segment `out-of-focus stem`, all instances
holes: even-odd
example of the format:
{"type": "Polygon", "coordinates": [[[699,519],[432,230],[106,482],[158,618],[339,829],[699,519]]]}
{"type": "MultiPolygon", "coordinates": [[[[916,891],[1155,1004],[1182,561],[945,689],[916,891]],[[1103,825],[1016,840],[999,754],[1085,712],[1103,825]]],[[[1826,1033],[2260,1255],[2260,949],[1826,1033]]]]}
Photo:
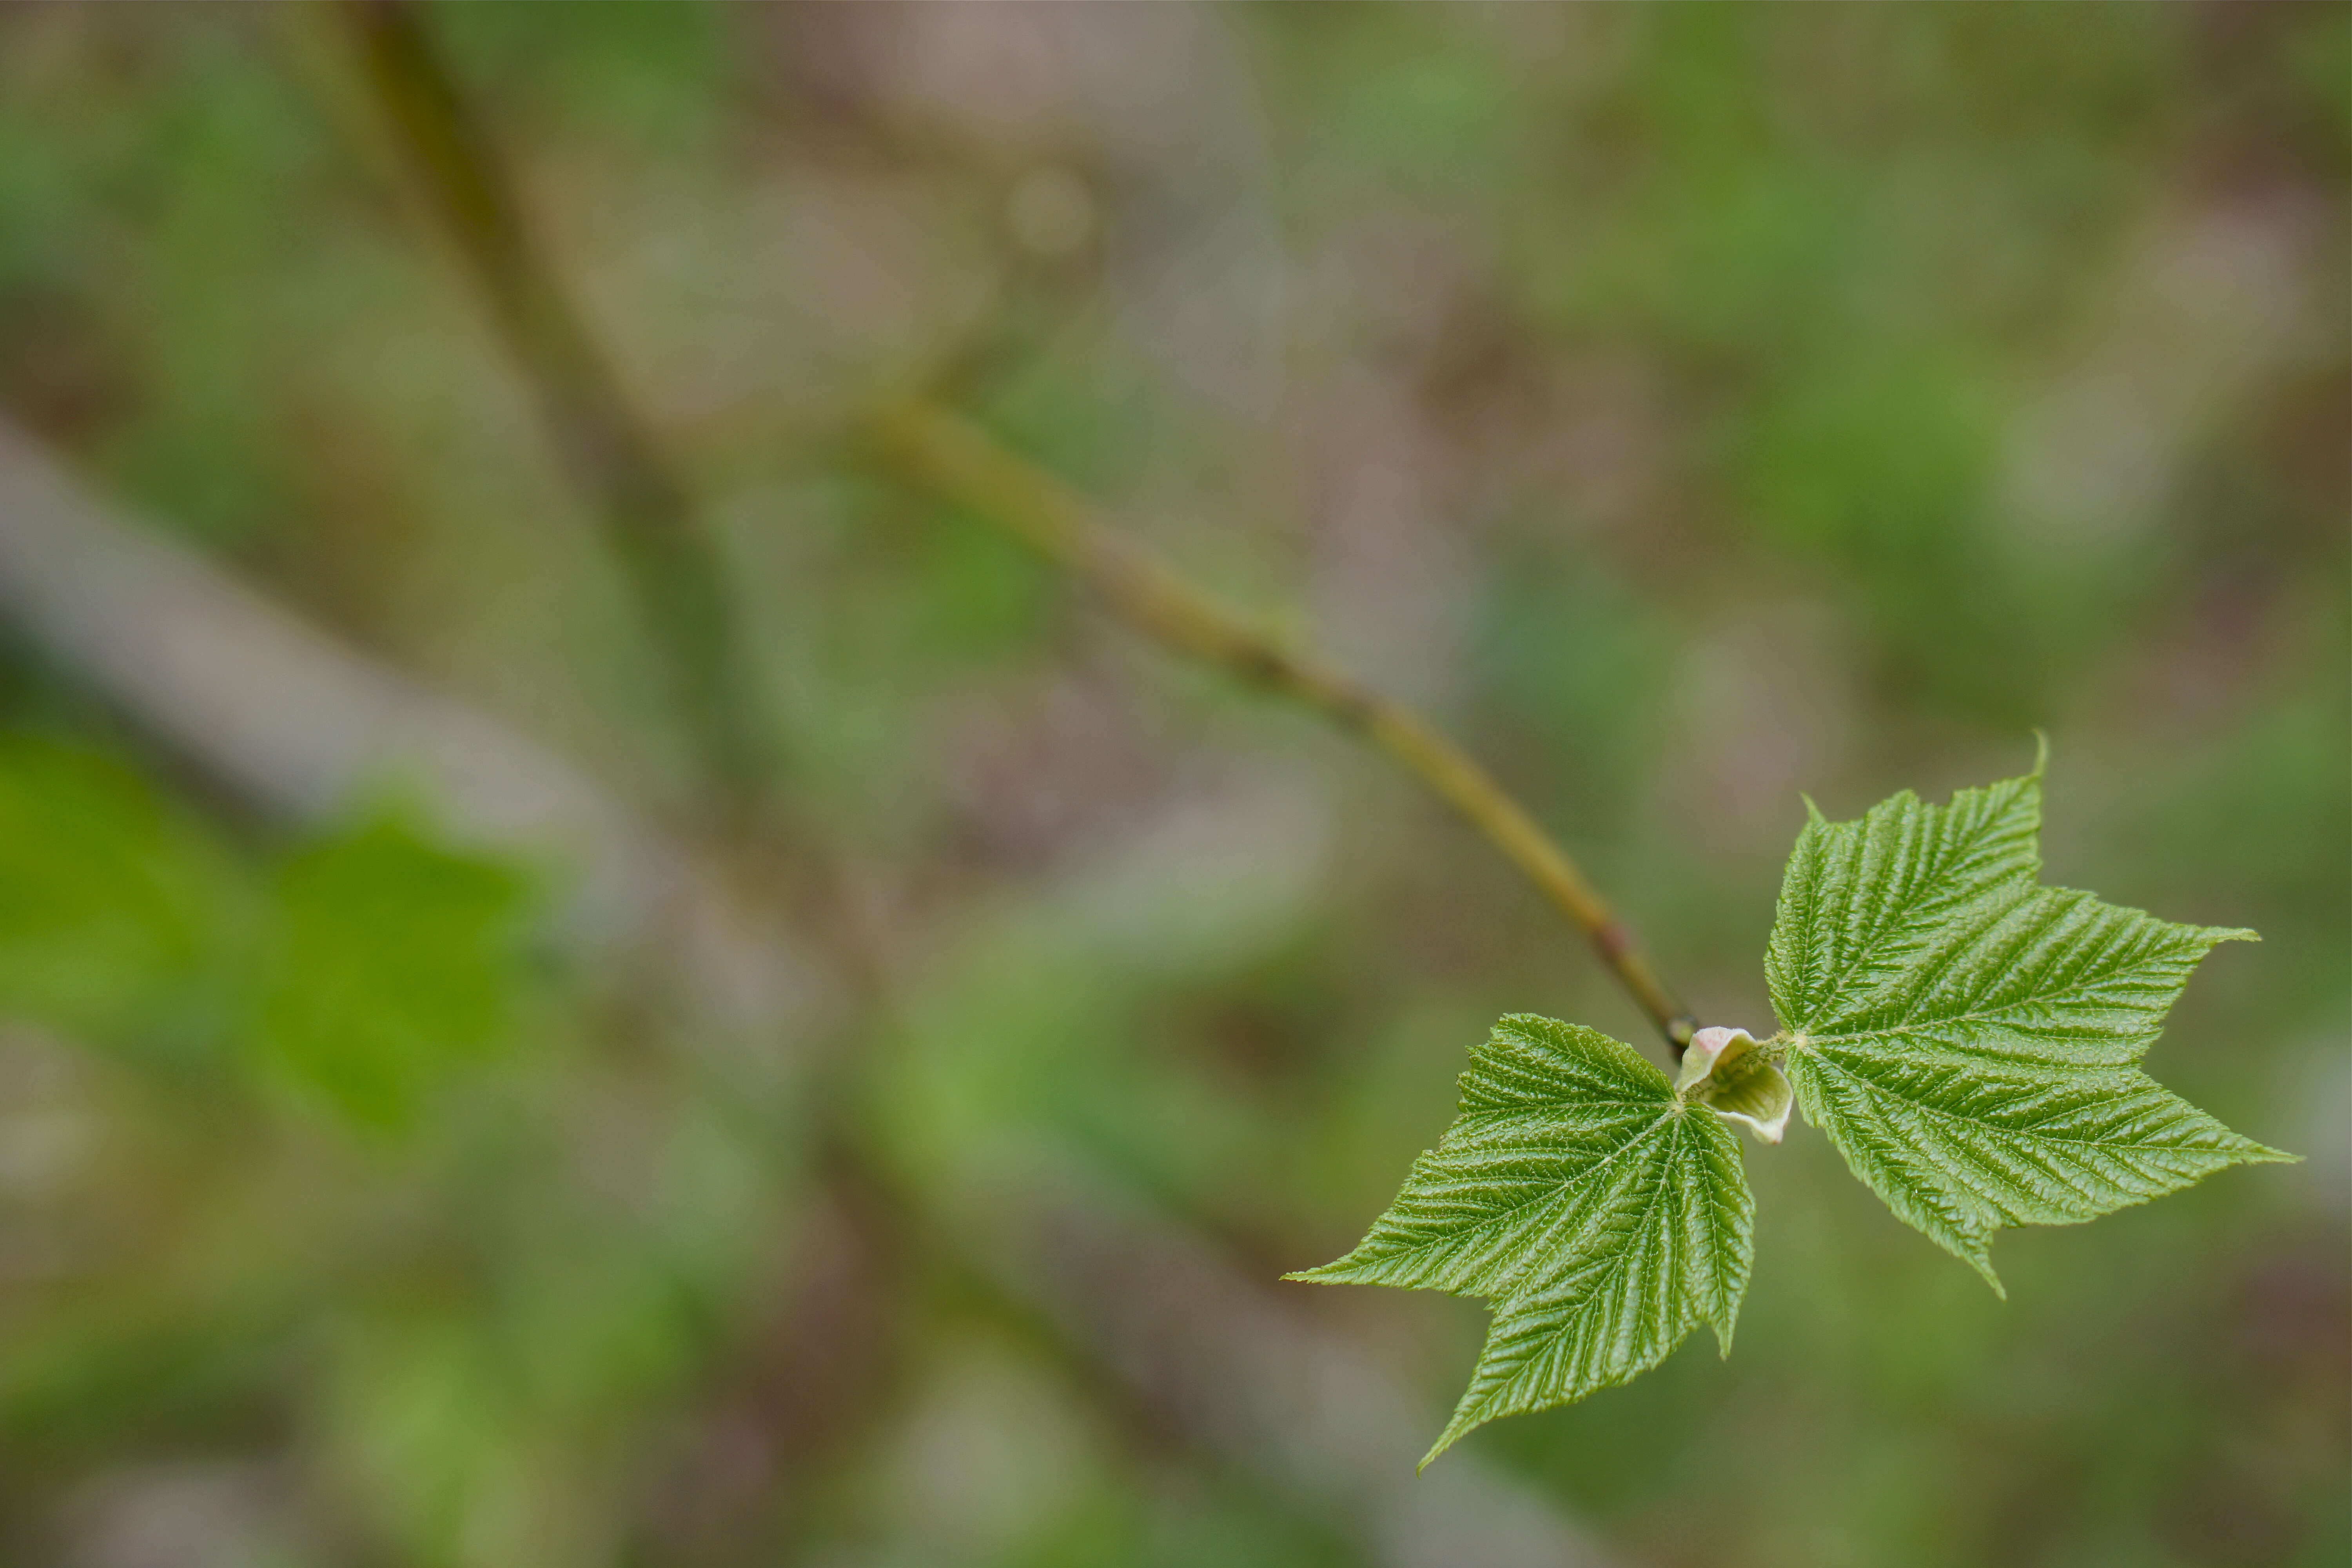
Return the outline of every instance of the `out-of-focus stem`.
{"type": "MultiPolygon", "coordinates": [[[[425,790],[419,798],[478,847],[602,868],[551,951],[643,978],[648,955],[674,966],[661,1012],[727,1033],[741,1030],[748,1002],[780,1050],[799,1060],[842,1029],[842,1007],[871,982],[835,973],[813,926],[849,924],[837,910],[795,923],[770,900],[747,899],[720,860],[691,854],[570,761],[456,698],[433,692],[193,551],[185,532],[124,513],[0,420],[0,621],[257,802],[309,816],[342,810],[387,772],[425,790]],[[772,984],[745,997],[739,971],[751,952],[772,984]],[[691,942],[667,934],[681,907],[698,910],[691,942]],[[731,982],[709,983],[691,966],[713,959],[731,982]]],[[[1023,1136],[961,1152],[921,1179],[838,1122],[820,1131],[825,1192],[813,1239],[823,1247],[824,1216],[879,1226],[877,1267],[915,1247],[1039,1317],[1119,1395],[1261,1489],[1271,1501],[1355,1544],[1360,1560],[1391,1568],[1592,1568],[1616,1562],[1549,1492],[1467,1453],[1403,1486],[1434,1410],[1340,1325],[1299,1319],[1214,1246],[1076,1154],[1023,1136]]],[[[826,1384],[849,1346],[791,1339],[783,1347],[826,1384]]],[[[809,1439],[761,1404],[772,1453],[790,1463],[809,1439]]],[[[827,1265],[803,1253],[794,1271],[803,1280],[827,1265]]]]}
{"type": "Polygon", "coordinates": [[[406,0],[349,0],[344,10],[358,36],[376,93],[463,254],[523,375],[539,399],[566,465],[594,504],[609,546],[625,571],[696,744],[707,782],[732,817],[747,809],[761,788],[761,757],[749,728],[739,642],[719,561],[695,522],[688,491],[656,449],[604,355],[530,237],[508,172],[406,0]]]}
{"type": "MultiPolygon", "coordinates": [[[[686,492],[656,454],[591,337],[530,241],[503,168],[406,0],[346,0],[379,94],[450,224],[518,360],[537,390],[566,458],[599,506],[608,538],[635,589],[717,787],[737,809],[756,796],[761,767],[745,724],[739,661],[719,564],[693,525],[686,492]]],[[[898,405],[877,421],[881,442],[908,471],[1086,581],[1118,616],[1164,644],[1302,702],[1364,738],[1436,793],[1521,871],[1587,939],[1603,963],[1679,1053],[1697,1027],[1640,950],[1632,933],[1570,858],[1482,766],[1410,710],[1280,646],[1097,521],[1084,498],[947,411],[919,401],[898,405]]]]}
{"type": "Polygon", "coordinates": [[[1276,642],[1220,605],[1167,564],[1104,527],[1087,500],[1055,477],[1002,447],[968,421],[926,402],[896,405],[877,418],[876,435],[893,460],[908,473],[1081,579],[1123,620],[1177,651],[1221,667],[1242,679],[1294,699],[1364,738],[1431,789],[1501,852],[1590,942],[1601,960],[1679,1054],[1696,1031],[1696,1021],[1664,984],[1625,925],[1570,858],[1484,767],[1410,710],[1276,642]]]}

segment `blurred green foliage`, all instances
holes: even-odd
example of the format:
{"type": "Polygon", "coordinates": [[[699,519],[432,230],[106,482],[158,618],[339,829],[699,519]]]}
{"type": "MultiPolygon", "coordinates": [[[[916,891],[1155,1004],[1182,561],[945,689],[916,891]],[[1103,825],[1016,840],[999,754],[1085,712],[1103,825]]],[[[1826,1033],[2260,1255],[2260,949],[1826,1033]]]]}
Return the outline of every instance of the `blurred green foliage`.
{"type": "Polygon", "coordinates": [[[371,817],[290,851],[276,867],[254,863],[116,757],[20,734],[0,753],[0,819],[6,855],[0,872],[0,994],[12,1011],[125,1051],[173,1057],[215,1056],[250,1041],[258,1062],[358,1122],[392,1129],[411,1121],[438,1084],[495,1050],[507,1037],[525,979],[520,942],[524,881],[500,864],[448,851],[395,816],[371,817]]]}
{"type": "MultiPolygon", "coordinates": [[[[2009,1304],[1884,1214],[1810,1131],[1750,1163],[1763,1232],[1735,1362],[1685,1352],[1640,1384],[1465,1443],[1650,1563],[2244,1568],[2346,1560],[2352,784],[2346,532],[2347,9],[2344,5],[855,7],[436,6],[428,16],[512,160],[537,225],[726,551],[808,885],[843,888],[888,994],[874,1013],[753,1005],[790,967],[568,946],[565,883],[450,841],[425,803],[299,827],[262,818],[13,633],[0,667],[0,1556],[85,1564],[1294,1563],[1352,1559],[1270,1484],[1180,1442],[909,1217],[1003,1145],[1076,1150],[1272,1278],[1345,1247],[1446,1122],[1464,1053],[1499,1013],[1530,1008],[1640,1039],[1636,1018],[1530,894],[1438,810],[1346,742],[1142,648],[976,521],[926,500],[835,437],[861,399],[927,375],[1193,574],[1436,714],[1582,856],[1710,1022],[1765,1023],[1760,952],[1803,790],[1831,813],[2016,771],[2039,724],[2056,740],[2050,876],[2177,919],[2263,930],[2192,984],[2150,1069],[2237,1128],[2310,1156],[2070,1230],[2003,1240],[2009,1304]],[[1084,193],[1073,237],[1045,244],[1008,215],[1040,170],[1084,193]],[[843,1181],[835,1138],[885,1151],[894,1192],[843,1181]]],[[[0,14],[0,406],[121,494],[357,644],[560,745],[654,818],[688,793],[684,748],[625,594],[452,253],[383,133],[331,11],[46,5],[0,14]]],[[[1439,1412],[1475,1352],[1477,1308],[1402,1297],[1346,1310],[1439,1412]]]]}
{"type": "Polygon", "coordinates": [[[278,1067],[365,1123],[399,1124],[415,1117],[419,1093],[496,1047],[509,1025],[518,977],[514,952],[520,879],[501,867],[443,851],[413,830],[384,821],[304,849],[279,869],[275,879],[274,940],[259,1035],[278,1067]]]}
{"type": "Polygon", "coordinates": [[[107,1040],[150,1043],[218,1022],[205,993],[240,958],[238,934],[252,920],[233,867],[198,823],[165,804],[140,774],[115,757],[20,734],[0,752],[0,992],[10,1007],[107,1040]]]}

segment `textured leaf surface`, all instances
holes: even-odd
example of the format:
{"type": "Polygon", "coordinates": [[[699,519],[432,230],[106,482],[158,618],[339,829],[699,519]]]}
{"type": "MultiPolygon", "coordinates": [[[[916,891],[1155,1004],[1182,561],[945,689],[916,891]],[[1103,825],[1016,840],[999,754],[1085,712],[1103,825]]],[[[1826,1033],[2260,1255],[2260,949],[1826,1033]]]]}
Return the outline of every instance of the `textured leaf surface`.
{"type": "Polygon", "coordinates": [[[1715,1114],[1683,1103],[1664,1074],[1625,1045],[1591,1029],[1524,1014],[1502,1019],[1461,1079],[1460,1114],[1437,1148],[1418,1157],[1396,1201],[1346,1258],[1289,1278],[1436,1289],[1488,1300],[1494,1317],[1472,1384],[1429,1458],[1479,1425],[1502,1415],[1567,1404],[1657,1364],[1702,1321],[1712,1325],[1727,1352],[1751,1258],[1752,1202],[1733,1136],[1715,1114]]]}
{"type": "Polygon", "coordinates": [[[1788,1034],[1786,1068],[1803,1112],[1897,1215],[1978,1268],[1999,1289],[1988,1256],[1991,1234],[2002,1225],[2075,1223],[2159,1195],[2233,1163],[2291,1158],[2235,1134],[2137,1069],[2195,965],[2218,942],[2254,937],[2252,931],[2179,925],[2039,881],[2040,769],[2034,774],[1956,794],[1949,805],[1931,807],[1906,791],[1853,822],[1828,823],[1815,811],[1790,857],[1766,962],[1773,1005],[1788,1034]]]}

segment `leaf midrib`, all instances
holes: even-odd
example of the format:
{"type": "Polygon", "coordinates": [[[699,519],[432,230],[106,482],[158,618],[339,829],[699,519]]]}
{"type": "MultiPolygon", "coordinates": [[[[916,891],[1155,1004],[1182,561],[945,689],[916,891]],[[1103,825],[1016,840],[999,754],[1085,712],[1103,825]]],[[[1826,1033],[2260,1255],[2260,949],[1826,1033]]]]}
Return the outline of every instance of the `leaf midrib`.
{"type": "MultiPolygon", "coordinates": [[[[1980,1129],[1994,1136],[2021,1139],[2030,1138],[2073,1147],[2115,1151],[2188,1153],[2195,1151],[2168,1149],[2159,1145],[2069,1137],[2039,1131],[2011,1129],[1906,1096],[1863,1074],[1843,1061],[1810,1047],[1801,1047],[1822,1063],[1874,1094],[1944,1121],[1980,1129]]],[[[2022,1087],[2038,1087],[2029,1079],[1995,1079],[2003,1083],[2015,1083],[2022,1087]]],[[[2126,1073],[2145,1079],[2136,1068],[2118,1069],[2117,1077],[2126,1073]]],[[[2118,1082],[2117,1089],[2127,1087],[2118,1082]]]]}
{"type": "MultiPolygon", "coordinates": [[[[1514,1204],[1457,1231],[1446,1233],[1387,1256],[1381,1261],[1387,1262],[1415,1258],[1441,1246],[1452,1244],[1507,1224],[1531,1208],[1546,1204],[1585,1184],[1623,1156],[1637,1148],[1679,1112],[1680,1106],[1668,1100],[1656,1120],[1589,1167],[1538,1196],[1514,1204]]],[[[1472,1289],[1473,1298],[1491,1301],[1502,1299],[1498,1296],[1483,1294],[1472,1289]]],[[[1526,1269],[1525,1262],[1507,1278],[1515,1280],[1526,1269]]]]}
{"type": "MultiPolygon", "coordinates": [[[[1901,921],[1909,911],[1918,909],[1922,900],[1885,911],[1873,924],[1836,973],[1825,978],[1818,994],[1830,999],[1835,998],[1845,983],[1863,967],[1890,928],[1901,921]]],[[[1974,834],[1955,847],[1952,858],[1956,864],[1990,835],[1992,826],[2000,820],[1998,813],[1989,815],[1974,834]]],[[[1853,823],[1830,825],[1832,831],[1841,826],[1856,829],[1857,837],[1867,838],[1862,831],[1866,816],[1853,823]]],[[[1949,814],[1950,804],[1939,808],[1919,802],[1919,810],[1931,816],[1939,811],[1949,814]]],[[[1975,896],[1983,899],[2001,884],[1997,881],[1975,896]]],[[[2038,803],[2033,833],[2038,836],[2040,826],[2038,803]]],[[[2031,882],[2033,871],[2029,868],[2021,873],[2031,882]]]]}
{"type": "MultiPolygon", "coordinates": [[[[1545,1320],[1549,1336],[1556,1341],[1570,1323],[1592,1311],[1606,1288],[1613,1285],[1631,1267],[1635,1248],[1630,1242],[1609,1250],[1603,1267],[1591,1277],[1588,1289],[1564,1302],[1558,1320],[1545,1320]]],[[[1655,1180],[1634,1224],[1628,1227],[1628,1237],[1657,1228],[1656,1215],[1673,1181],[1674,1161],[1670,1158],[1659,1163],[1655,1180]]],[[[1493,1418],[1486,1413],[1521,1379],[1527,1368],[1524,1363],[1467,1413],[1476,1415],[1473,1426],[1493,1418]]],[[[1662,1337],[1674,1338],[1678,1324],[1673,1321],[1673,1304],[1689,1305],[1687,1291],[1672,1291],[1662,1337]]],[[[1484,1298],[1499,1315],[1520,1298],[1509,1293],[1484,1298]]],[[[1672,1107],[1643,1137],[1674,1118],[1676,1109],[1672,1107]]],[[[1457,1412],[1454,1426],[1465,1412],[1457,1412]]],[[[1605,1381],[1591,1386],[1607,1386],[1605,1381]]]]}
{"type": "MultiPolygon", "coordinates": [[[[1999,1023],[2000,1013],[2027,1005],[2051,1004],[2077,999],[2113,978],[2112,974],[2086,977],[2049,991],[2037,991],[1987,1010],[1980,1007],[1961,1013],[1901,1018],[1882,1028],[1864,1030],[1843,1029],[1820,1033],[1801,1024],[1793,1025],[1816,1041],[1892,1037],[1912,1028],[1950,1023],[1999,1023]]],[[[2176,956],[2176,950],[2160,948],[2139,956],[2139,963],[2176,956]]],[[[2200,960],[2213,946],[2237,933],[2233,931],[2207,943],[2204,951],[2194,955],[2200,960]]],[[[2177,950],[2183,952],[2194,946],[2194,938],[2181,938],[2177,950]]],[[[2048,893],[2076,893],[2076,889],[2048,888],[2038,890],[2048,893]]],[[[2177,927],[2202,937],[2210,928],[2177,927]]],[[[2149,983],[2149,989],[2163,989],[2158,983],[2149,983]]],[[[1953,965],[1946,963],[1942,972],[1947,973],[1953,965]]],[[[2095,956],[2105,957],[2112,948],[2095,956]]],[[[2096,898],[2084,892],[2082,898],[2096,898]]]]}

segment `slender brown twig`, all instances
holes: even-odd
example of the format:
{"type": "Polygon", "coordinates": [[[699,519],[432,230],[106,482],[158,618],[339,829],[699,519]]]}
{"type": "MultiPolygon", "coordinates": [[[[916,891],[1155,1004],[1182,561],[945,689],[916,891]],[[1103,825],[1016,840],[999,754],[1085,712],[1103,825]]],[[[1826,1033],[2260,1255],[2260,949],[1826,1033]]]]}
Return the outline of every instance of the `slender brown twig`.
{"type": "Polygon", "coordinates": [[[595,506],[608,543],[624,570],[693,734],[706,780],[733,819],[750,809],[766,772],[750,726],[739,641],[719,563],[696,524],[689,494],[648,437],[608,362],[532,240],[508,172],[416,16],[404,0],[349,0],[345,12],[354,25],[376,92],[485,296],[515,361],[540,401],[555,440],[583,491],[595,506]]]}
{"type": "MultiPolygon", "coordinates": [[[[423,163],[516,353],[535,383],[643,597],[723,779],[755,759],[724,726],[734,717],[731,653],[716,563],[689,528],[685,497],[627,410],[609,370],[525,237],[490,149],[415,19],[399,0],[351,0],[379,90],[423,163]]],[[[1428,1507],[1395,1508],[1388,1435],[1401,1426],[1380,1380],[1291,1331],[1172,1225],[1139,1226],[1101,1193],[1083,1213],[1084,1184],[1066,1183],[1048,1237],[1027,1259],[1006,1260],[999,1245],[974,1275],[1047,1309],[1073,1341],[1126,1375],[1136,1358],[1122,1352],[1138,1334],[1164,1337],[1164,1313],[1140,1316],[1098,1291],[1083,1300],[1066,1268],[1074,1225],[1089,1257],[1114,1244],[1154,1265],[1149,1304],[1157,1312],[1171,1293],[1189,1299],[1209,1328],[1181,1347],[1181,1414],[1268,1471],[1305,1476],[1288,1493],[1381,1540],[1427,1531],[1428,1507]],[[1349,1393],[1336,1415],[1329,1401],[1276,1397],[1283,1410],[1315,1408],[1325,1419],[1268,1421],[1265,1393],[1299,1379],[1349,1393]],[[1223,1389],[1201,1385],[1238,1352],[1242,1372],[1223,1389]],[[1360,1496],[1348,1483],[1351,1472],[1381,1478],[1360,1496]],[[1322,1456],[1303,1468],[1286,1461],[1296,1450],[1322,1456]],[[1069,1331],[1081,1317],[1095,1321],[1091,1335],[1069,1331]]],[[[1076,498],[941,412],[919,409],[888,429],[962,431],[982,459],[966,469],[1022,479],[1064,500],[1003,520],[1050,556],[1088,563],[1084,574],[1161,637],[1341,713],[1504,843],[1572,919],[1614,921],[1573,867],[1478,767],[1405,711],[1264,645],[1170,573],[1090,525],[1076,498]]],[[[837,1085],[821,1098],[819,1132],[834,1191],[850,1183],[876,1221],[904,1235],[935,1236],[941,1210],[919,1200],[858,1132],[837,1085]]],[[[1582,1533],[1518,1511],[1503,1536],[1500,1555],[1559,1562],[1602,1560],[1582,1533]]],[[[826,941],[871,1011],[888,1011],[881,968],[836,907],[826,941]]],[[[1476,1554],[1478,1529],[1509,1492],[1473,1479],[1447,1506],[1476,1554]]],[[[1676,1006],[1621,933],[1611,965],[1654,1013],[1676,1006]]],[[[920,471],[944,484],[957,466],[917,461],[939,442],[914,442],[905,455],[920,471]]],[[[1015,1199],[984,1205],[1000,1214],[1031,1215],[1037,1204],[1015,1199]]],[[[1152,1396],[1167,1391],[1150,1380],[1127,1379],[1152,1396]]],[[[1017,501],[1018,481],[997,498],[1017,501]]]]}
{"type": "MultiPolygon", "coordinates": [[[[530,240],[503,167],[405,0],[348,0],[380,95],[410,146],[586,490],[599,501],[609,537],[640,597],[719,786],[738,805],[757,794],[760,764],[744,723],[739,668],[719,564],[693,527],[686,495],[632,414],[607,363],[530,240]]],[[[955,415],[920,399],[897,405],[874,422],[881,447],[910,473],[1087,582],[1116,614],[1162,643],[1307,705],[1360,736],[1428,786],[1502,853],[1591,943],[1602,963],[1679,1054],[1697,1026],[1575,863],[1484,767],[1411,710],[1271,640],[1159,561],[1100,524],[1084,498],[955,415]]]]}
{"type": "Polygon", "coordinates": [[[1585,934],[1602,963],[1679,1053],[1696,1031],[1696,1020],[1664,984],[1624,924],[1570,858],[1484,767],[1411,710],[1321,664],[1285,648],[1195,587],[1171,567],[1103,526],[1086,500],[1047,472],[1008,451],[968,421],[923,401],[898,404],[877,417],[875,429],[883,447],[908,472],[1086,582],[1121,619],[1171,648],[1216,665],[1241,679],[1300,701],[1368,741],[1438,795],[1523,873],[1560,913],[1585,934]]]}

